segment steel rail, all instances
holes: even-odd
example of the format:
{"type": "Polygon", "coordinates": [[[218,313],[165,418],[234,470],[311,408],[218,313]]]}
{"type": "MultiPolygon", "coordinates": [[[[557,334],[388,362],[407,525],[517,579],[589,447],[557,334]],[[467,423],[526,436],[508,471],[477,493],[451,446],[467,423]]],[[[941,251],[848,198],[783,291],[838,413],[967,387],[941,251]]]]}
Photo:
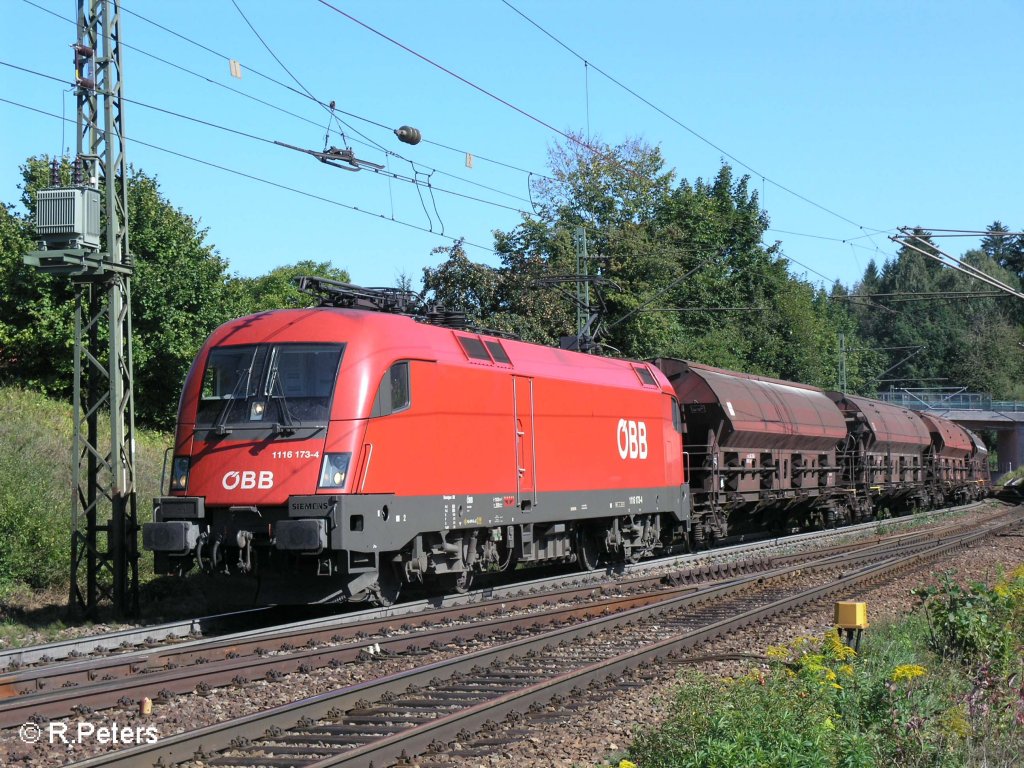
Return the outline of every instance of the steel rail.
{"type": "Polygon", "coordinates": [[[268,611],[270,607],[260,607],[148,626],[143,626],[95,635],[0,651],[0,669],[14,668],[25,665],[78,656],[99,651],[118,651],[130,646],[138,646],[172,637],[187,637],[199,635],[209,631],[218,624],[230,622],[243,617],[253,617],[268,611]]]}
{"type": "MultiPolygon", "coordinates": [[[[305,768],[332,768],[336,766],[387,764],[410,754],[418,754],[438,742],[453,737],[460,732],[478,730],[487,722],[505,717],[514,711],[523,711],[530,703],[567,695],[598,679],[615,677],[644,663],[656,663],[669,654],[686,650],[752,624],[835,594],[852,586],[906,570],[991,533],[987,530],[971,532],[948,543],[937,545],[925,552],[902,557],[895,562],[879,564],[834,581],[773,602],[693,631],[568,672],[492,700],[483,702],[376,742],[305,764],[305,768]]],[[[667,608],[660,606],[650,611],[665,613],[667,608]]]]}
{"type": "MultiPolygon", "coordinates": [[[[397,617],[429,609],[511,597],[529,590],[543,589],[571,578],[588,579],[592,582],[608,576],[630,576],[650,569],[681,566],[704,559],[719,561],[739,554],[782,548],[823,538],[840,537],[887,524],[911,523],[932,517],[971,511],[985,502],[975,502],[970,504],[919,513],[889,520],[862,523],[841,528],[764,538],[700,552],[673,555],[649,561],[587,572],[568,573],[527,582],[488,587],[460,595],[429,598],[378,609],[356,610],[343,615],[293,622],[284,626],[299,627],[335,626],[354,621],[361,621],[371,614],[382,617],[397,617]]],[[[220,623],[228,623],[240,617],[265,613],[275,606],[267,606],[117,631],[19,648],[0,650],[0,670],[16,671],[24,666],[103,652],[117,652],[126,657],[133,654],[148,655],[149,651],[136,648],[171,638],[190,638],[209,633],[220,623]]],[[[183,640],[177,647],[205,643],[205,639],[183,640]]],[[[239,633],[232,633],[224,637],[237,637],[239,633]]]]}
{"type": "MultiPolygon", "coordinates": [[[[697,596],[692,595],[596,619],[568,629],[557,629],[539,636],[515,641],[496,649],[488,649],[326,693],[264,712],[162,739],[153,745],[145,745],[75,763],[76,768],[95,768],[108,765],[147,766],[162,760],[162,766],[189,759],[207,749],[225,749],[235,740],[259,736],[260,732],[276,733],[299,722],[310,722],[363,705],[364,697],[380,698],[427,684],[438,675],[467,671],[477,664],[505,660],[535,652],[561,640],[569,642],[580,634],[583,626],[588,633],[613,629],[693,603],[697,596]]],[[[568,672],[530,688],[533,692],[506,693],[490,707],[474,705],[427,723],[420,723],[407,731],[322,761],[316,765],[366,764],[371,760],[387,761],[399,757],[399,744],[409,755],[425,748],[440,735],[470,727],[479,727],[484,720],[502,716],[540,693],[547,696],[578,684],[582,674],[615,672],[633,662],[618,658],[601,662],[584,671],[568,672]]],[[[725,619],[694,632],[629,653],[630,660],[662,655],[687,639],[694,643],[765,616],[811,601],[859,583],[912,567],[1019,521],[1019,516],[1008,522],[984,527],[931,546],[921,552],[867,568],[833,582],[737,616],[725,619]]],[[[699,600],[708,600],[749,589],[762,575],[701,591],[699,600]]]]}
{"type": "MultiPolygon", "coordinates": [[[[286,644],[276,649],[264,648],[266,638],[220,646],[221,657],[211,661],[212,648],[176,653],[174,649],[154,654],[148,664],[132,662],[126,666],[84,667],[75,674],[90,676],[77,686],[60,686],[15,696],[0,702],[0,727],[13,727],[32,719],[62,717],[76,712],[83,714],[114,706],[131,706],[145,696],[155,699],[168,699],[173,695],[227,685],[242,685],[265,676],[271,682],[289,673],[304,673],[329,666],[355,662],[374,653],[395,654],[436,647],[459,640],[469,634],[485,632],[499,634],[524,621],[523,616],[502,616],[469,624],[463,606],[413,618],[397,635],[391,623],[376,621],[344,628],[344,635],[324,636],[333,630],[323,630],[308,637],[304,648],[286,644]],[[433,628],[413,634],[414,624],[433,628]]],[[[529,622],[549,624],[613,611],[623,604],[650,603],[699,590],[695,585],[672,585],[640,595],[615,596],[616,589],[579,588],[558,596],[560,602],[587,597],[607,597],[603,602],[549,609],[539,618],[529,616],[529,622]]],[[[552,596],[542,595],[484,607],[487,613],[501,614],[552,603],[552,596]]],[[[727,569],[715,569],[716,574],[725,578],[727,569]]],[[[297,639],[291,634],[281,634],[281,639],[297,639]]],[[[742,574],[756,569],[743,566],[742,574]]]]}
{"type": "MultiPolygon", "coordinates": [[[[33,718],[54,718],[116,706],[131,707],[144,697],[167,701],[175,695],[226,685],[241,685],[265,675],[272,682],[289,673],[302,672],[357,660],[366,650],[365,637],[379,637],[377,647],[396,653],[404,643],[410,647],[447,642],[461,635],[461,628],[407,634],[417,627],[468,620],[461,606],[409,617],[401,628],[406,634],[396,641],[387,637],[395,633],[391,624],[372,616],[367,622],[312,631],[296,630],[261,631],[250,638],[216,638],[205,642],[150,652],[146,657],[133,656],[87,661],[36,670],[0,679],[0,727],[13,727],[33,718]]],[[[635,577],[601,588],[581,587],[488,605],[478,604],[482,619],[490,609],[502,613],[554,603],[605,596],[610,600],[600,605],[604,613],[629,600],[612,596],[658,586],[662,591],[644,597],[648,601],[666,599],[676,593],[659,584],[677,588],[697,581],[720,579],[817,559],[819,565],[828,562],[826,558],[856,549],[858,558],[867,558],[872,549],[917,546],[935,537],[935,530],[896,534],[865,543],[837,545],[825,551],[789,555],[769,560],[710,565],[665,577],[635,577]]],[[[503,632],[504,618],[472,624],[477,631],[503,632]]],[[[563,611],[548,611],[544,621],[551,621],[563,611]]]]}

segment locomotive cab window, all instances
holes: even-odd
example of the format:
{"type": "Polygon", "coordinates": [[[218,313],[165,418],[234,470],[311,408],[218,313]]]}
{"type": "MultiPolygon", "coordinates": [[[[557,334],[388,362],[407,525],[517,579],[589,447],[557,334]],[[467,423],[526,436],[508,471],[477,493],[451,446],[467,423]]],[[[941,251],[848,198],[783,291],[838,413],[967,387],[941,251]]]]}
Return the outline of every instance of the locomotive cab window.
{"type": "Polygon", "coordinates": [[[670,414],[674,430],[682,435],[685,431],[683,425],[679,404],[676,398],[670,396],[668,400],[669,404],[670,414]]]}
{"type": "Polygon", "coordinates": [[[387,416],[393,413],[407,409],[411,402],[409,370],[409,364],[406,360],[393,364],[384,376],[379,387],[374,400],[371,417],[387,416]]]}
{"type": "Polygon", "coordinates": [[[211,352],[204,374],[202,386],[202,400],[223,400],[238,397],[245,398],[251,393],[253,374],[253,364],[256,347],[252,346],[237,347],[217,349],[211,352]]]}
{"type": "Polygon", "coordinates": [[[271,418],[286,424],[291,421],[325,423],[329,417],[329,405],[337,374],[340,350],[324,345],[296,345],[277,345],[271,349],[264,389],[264,393],[268,400],[268,410],[271,418]]]}
{"type": "Polygon", "coordinates": [[[322,425],[329,419],[330,405],[344,346],[340,344],[263,344],[215,348],[210,352],[204,372],[196,424],[202,426],[301,426],[322,425]]]}

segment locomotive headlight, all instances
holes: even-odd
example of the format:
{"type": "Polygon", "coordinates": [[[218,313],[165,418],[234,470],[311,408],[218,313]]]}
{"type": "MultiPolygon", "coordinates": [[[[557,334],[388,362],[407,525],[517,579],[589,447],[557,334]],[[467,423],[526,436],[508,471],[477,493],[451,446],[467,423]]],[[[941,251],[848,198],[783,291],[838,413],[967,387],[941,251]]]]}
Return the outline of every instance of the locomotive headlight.
{"type": "Polygon", "coordinates": [[[170,491],[184,491],[187,489],[190,464],[190,458],[186,456],[177,456],[173,458],[170,485],[170,491]]]}
{"type": "Polygon", "coordinates": [[[324,453],[318,488],[342,488],[345,484],[351,457],[351,453],[324,453]]]}

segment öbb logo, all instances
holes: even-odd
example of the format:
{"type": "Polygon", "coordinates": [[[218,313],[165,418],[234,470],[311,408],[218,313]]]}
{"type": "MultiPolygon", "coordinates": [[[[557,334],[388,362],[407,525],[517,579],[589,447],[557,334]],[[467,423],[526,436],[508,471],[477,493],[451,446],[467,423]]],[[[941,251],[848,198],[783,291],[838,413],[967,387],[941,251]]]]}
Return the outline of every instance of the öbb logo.
{"type": "Polygon", "coordinates": [[[617,430],[617,445],[619,454],[622,459],[646,459],[648,454],[647,430],[645,422],[619,419],[617,430]]]}
{"type": "Polygon", "coordinates": [[[244,471],[230,471],[225,474],[222,480],[222,485],[224,489],[229,490],[241,489],[248,490],[257,488],[262,489],[268,489],[273,487],[274,480],[272,471],[265,470],[258,472],[251,470],[244,471]]]}

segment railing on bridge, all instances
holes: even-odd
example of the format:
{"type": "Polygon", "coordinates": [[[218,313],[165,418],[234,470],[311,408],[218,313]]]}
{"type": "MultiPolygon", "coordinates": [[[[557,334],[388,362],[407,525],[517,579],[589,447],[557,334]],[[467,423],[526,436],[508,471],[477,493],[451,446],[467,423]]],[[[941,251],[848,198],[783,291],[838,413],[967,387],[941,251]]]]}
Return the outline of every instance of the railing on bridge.
{"type": "Polygon", "coordinates": [[[928,389],[902,388],[878,393],[877,399],[913,410],[971,410],[1005,412],[1024,412],[1024,402],[997,400],[986,394],[969,392],[964,388],[934,388],[928,389]]]}

